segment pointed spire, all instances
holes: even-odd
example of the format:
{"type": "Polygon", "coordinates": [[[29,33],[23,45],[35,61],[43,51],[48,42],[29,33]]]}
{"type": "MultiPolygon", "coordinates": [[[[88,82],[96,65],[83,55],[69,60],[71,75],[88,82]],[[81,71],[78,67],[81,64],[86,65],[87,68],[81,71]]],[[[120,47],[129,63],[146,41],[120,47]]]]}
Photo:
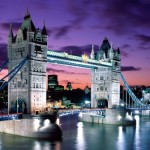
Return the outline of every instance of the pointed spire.
{"type": "Polygon", "coordinates": [[[104,41],[108,41],[107,36],[106,38],[105,36],[104,41]]]}
{"type": "Polygon", "coordinates": [[[42,35],[47,35],[47,31],[45,26],[45,22],[44,20],[44,25],[42,31],[42,35]]]}
{"type": "Polygon", "coordinates": [[[100,48],[104,50],[108,49],[107,50],[110,48],[111,48],[111,46],[107,38],[108,37],[105,37],[102,44],[100,48]]]}
{"type": "Polygon", "coordinates": [[[92,49],[90,57],[92,58],[90,59],[95,59],[95,54],[94,49],[94,45],[92,45],[92,49]]]}
{"type": "Polygon", "coordinates": [[[117,53],[120,54],[120,50],[118,46],[117,53]]]}
{"type": "Polygon", "coordinates": [[[28,8],[27,7],[27,11],[24,18],[25,19],[31,18],[30,15],[29,10],[28,12],[28,8]]]}
{"type": "Polygon", "coordinates": [[[7,36],[12,37],[13,37],[12,24],[11,22],[10,24],[9,35],[7,36]]]}
{"type": "Polygon", "coordinates": [[[112,41],[111,44],[111,49],[113,49],[113,45],[112,47],[113,43],[112,41]]]}

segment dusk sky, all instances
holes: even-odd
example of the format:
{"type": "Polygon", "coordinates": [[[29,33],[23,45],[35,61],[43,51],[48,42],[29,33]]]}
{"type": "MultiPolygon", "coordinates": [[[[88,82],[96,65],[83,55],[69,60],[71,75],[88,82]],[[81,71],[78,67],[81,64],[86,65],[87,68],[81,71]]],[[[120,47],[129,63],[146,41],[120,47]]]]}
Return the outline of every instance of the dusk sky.
{"type": "MultiPolygon", "coordinates": [[[[7,40],[9,28],[9,24],[12,23],[14,34],[15,35],[21,24],[28,8],[29,11],[34,24],[36,28],[42,28],[44,20],[47,29],[49,38],[48,42],[48,46],[50,50],[64,51],[81,56],[83,53],[90,54],[92,45],[94,44],[96,51],[106,36],[115,49],[119,47],[121,52],[122,65],[122,72],[129,85],[150,85],[150,0],[1,0],[0,3],[0,65],[7,59],[7,40]]],[[[47,69],[47,74],[54,74],[58,75],[59,82],[65,86],[68,81],[72,82],[74,88],[84,88],[87,84],[89,87],[91,82],[90,75],[90,70],[66,67],[56,65],[48,64],[47,69]]],[[[6,69],[0,73],[0,77],[7,73],[7,69],[6,69]]]]}

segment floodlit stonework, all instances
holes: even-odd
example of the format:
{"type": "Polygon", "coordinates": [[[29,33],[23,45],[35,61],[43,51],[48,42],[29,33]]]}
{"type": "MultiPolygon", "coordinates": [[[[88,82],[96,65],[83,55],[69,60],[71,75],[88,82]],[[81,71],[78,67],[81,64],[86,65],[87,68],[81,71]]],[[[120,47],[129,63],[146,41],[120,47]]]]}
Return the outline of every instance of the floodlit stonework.
{"type": "Polygon", "coordinates": [[[23,59],[27,57],[27,62],[26,60],[25,64],[12,80],[9,83],[8,93],[9,105],[10,112],[14,112],[33,113],[41,113],[44,111],[46,104],[46,75],[47,53],[47,40],[48,38],[45,26],[45,24],[42,30],[42,31],[35,27],[30,16],[29,12],[28,11],[24,18],[23,22],[21,26],[18,30],[16,36],[13,35],[12,26],[11,24],[8,39],[8,55],[9,61],[8,68],[8,72],[11,72],[23,59]],[[18,104],[18,111],[17,108],[17,102],[18,104]],[[18,103],[17,101],[18,98],[18,103]]]}

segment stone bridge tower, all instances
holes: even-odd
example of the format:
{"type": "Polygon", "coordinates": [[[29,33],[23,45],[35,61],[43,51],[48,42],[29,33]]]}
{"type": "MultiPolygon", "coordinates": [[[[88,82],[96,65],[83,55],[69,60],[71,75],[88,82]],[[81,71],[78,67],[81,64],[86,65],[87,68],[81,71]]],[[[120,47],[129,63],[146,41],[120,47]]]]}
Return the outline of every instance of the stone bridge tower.
{"type": "Polygon", "coordinates": [[[46,75],[47,53],[47,42],[48,38],[46,29],[44,24],[43,28],[41,31],[39,28],[35,28],[30,15],[28,11],[27,11],[22,24],[18,30],[15,37],[13,34],[12,27],[11,25],[10,28],[8,39],[8,60],[9,58],[8,70],[9,72],[14,68],[26,57],[28,57],[28,58],[25,64],[9,84],[8,90],[9,108],[12,113],[13,112],[34,113],[41,113],[44,111],[46,104],[46,75]]]}
{"type": "Polygon", "coordinates": [[[95,107],[94,108],[98,107],[98,103],[102,101],[100,100],[107,100],[108,104],[108,108],[112,108],[119,104],[120,98],[120,80],[119,76],[120,72],[120,61],[121,63],[120,55],[120,51],[119,49],[115,50],[112,47],[109,43],[108,39],[106,38],[105,38],[97,53],[95,53],[93,47],[92,50],[91,55],[91,59],[95,59],[100,61],[108,62],[112,64],[112,67],[100,67],[91,71],[91,107],[95,107]]]}

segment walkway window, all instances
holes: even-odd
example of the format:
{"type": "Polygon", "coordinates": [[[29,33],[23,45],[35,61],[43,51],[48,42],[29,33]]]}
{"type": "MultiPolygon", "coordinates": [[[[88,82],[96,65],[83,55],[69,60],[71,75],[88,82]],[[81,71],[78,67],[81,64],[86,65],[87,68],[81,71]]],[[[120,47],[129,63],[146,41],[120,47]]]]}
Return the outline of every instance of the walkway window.
{"type": "Polygon", "coordinates": [[[102,92],[104,88],[103,87],[102,85],[100,88],[100,89],[102,92]]]}
{"type": "Polygon", "coordinates": [[[104,77],[102,76],[100,76],[100,80],[104,80],[104,77]]]}

